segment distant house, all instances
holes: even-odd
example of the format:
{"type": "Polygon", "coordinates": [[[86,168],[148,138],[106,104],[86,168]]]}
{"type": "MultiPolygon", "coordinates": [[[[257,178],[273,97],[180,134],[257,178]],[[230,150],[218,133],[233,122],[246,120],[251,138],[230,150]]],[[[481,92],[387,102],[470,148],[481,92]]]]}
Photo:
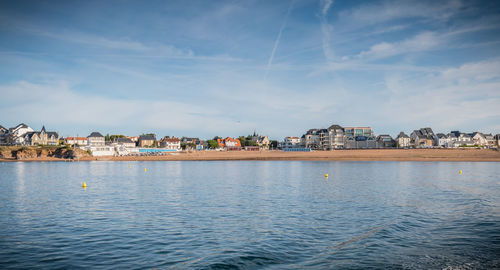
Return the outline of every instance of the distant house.
{"type": "Polygon", "coordinates": [[[106,145],[105,140],[105,138],[101,133],[97,132],[93,132],[88,136],[87,137],[87,145],[86,149],[91,151],[92,156],[112,156],[116,154],[115,150],[113,146],[106,145]]]}
{"type": "Polygon", "coordinates": [[[358,149],[375,148],[377,147],[376,138],[371,127],[344,127],[345,141],[344,148],[349,149],[358,149]]]}
{"type": "Polygon", "coordinates": [[[269,136],[264,136],[258,135],[254,133],[253,137],[252,135],[252,140],[256,142],[260,149],[269,149],[270,141],[268,137],[269,136]]]}
{"type": "Polygon", "coordinates": [[[105,144],[105,138],[101,133],[97,132],[93,132],[88,136],[87,137],[87,145],[91,147],[104,146],[105,144]]]}
{"type": "Polygon", "coordinates": [[[196,145],[200,140],[199,138],[191,138],[185,137],[184,139],[183,137],[182,143],[188,144],[192,144],[196,145]]]}
{"type": "Polygon", "coordinates": [[[204,150],[208,148],[208,144],[207,142],[203,140],[198,140],[195,146],[196,151],[197,150],[204,150]]]}
{"type": "Polygon", "coordinates": [[[143,135],[139,136],[138,142],[138,146],[141,147],[151,147],[155,145],[156,140],[154,135],[152,134],[145,134],[147,135],[143,135]]]}
{"type": "Polygon", "coordinates": [[[125,137],[121,137],[123,138],[115,138],[113,142],[113,144],[120,146],[122,146],[128,148],[134,148],[136,147],[136,143],[129,138],[125,137]]]}
{"type": "Polygon", "coordinates": [[[328,130],[328,136],[326,141],[323,140],[322,148],[326,150],[328,150],[339,149],[344,148],[345,136],[345,129],[339,125],[335,124],[330,126],[327,130],[328,130]]]}
{"type": "Polygon", "coordinates": [[[29,132],[34,132],[34,130],[30,127],[23,123],[20,124],[13,128],[9,128],[9,129],[6,142],[10,145],[16,145],[14,144],[20,145],[25,144],[25,139],[24,135],[29,132]]]}
{"type": "Polygon", "coordinates": [[[8,129],[7,129],[0,125],[0,145],[6,145],[7,143],[7,141],[8,129]]]}
{"type": "Polygon", "coordinates": [[[376,137],[376,147],[379,148],[395,148],[396,146],[396,142],[390,135],[384,134],[385,135],[380,135],[376,137]]]}
{"type": "Polygon", "coordinates": [[[450,138],[446,135],[442,133],[438,133],[437,135],[438,141],[437,145],[441,147],[448,147],[448,146],[450,142],[450,138]]]}
{"type": "Polygon", "coordinates": [[[414,130],[411,134],[410,136],[411,142],[412,145],[418,148],[426,148],[434,146],[437,144],[437,137],[429,126],[428,128],[422,128],[418,130],[414,130]]]}
{"type": "Polygon", "coordinates": [[[358,136],[354,137],[346,137],[345,146],[343,146],[347,149],[366,149],[375,148],[377,147],[376,138],[372,136],[367,137],[365,136],[358,136]]]}
{"type": "Polygon", "coordinates": [[[475,145],[482,146],[487,146],[488,144],[488,142],[485,137],[481,132],[475,132],[471,134],[472,140],[473,140],[475,145]]]}
{"type": "Polygon", "coordinates": [[[130,137],[126,137],[130,139],[135,143],[137,143],[139,139],[139,136],[132,136],[130,137]]]}
{"type": "Polygon", "coordinates": [[[220,148],[224,148],[228,150],[241,150],[241,143],[238,139],[234,139],[230,137],[226,137],[228,138],[222,139],[218,138],[217,141],[220,148]]]}
{"type": "Polygon", "coordinates": [[[298,137],[285,137],[283,143],[282,141],[281,147],[282,149],[297,148],[300,146],[300,138],[298,137]]]}
{"type": "Polygon", "coordinates": [[[87,145],[87,138],[85,137],[66,137],[64,140],[64,144],[73,145],[71,146],[76,145],[83,146],[87,145]]]}
{"type": "Polygon", "coordinates": [[[304,148],[315,149],[320,149],[321,144],[320,141],[320,130],[318,129],[310,129],[302,136],[301,141],[301,143],[304,148]]]}
{"type": "Polygon", "coordinates": [[[59,141],[59,136],[57,132],[47,132],[44,126],[43,126],[40,132],[29,132],[24,135],[24,141],[26,145],[36,146],[37,145],[58,145],[59,141]]]}
{"type": "Polygon", "coordinates": [[[407,135],[402,131],[401,131],[396,138],[397,147],[402,148],[406,148],[410,147],[410,137],[407,135]]]}
{"type": "Polygon", "coordinates": [[[180,151],[181,149],[181,141],[179,138],[171,137],[173,138],[166,137],[159,141],[159,147],[168,149],[180,151]]]}
{"type": "Polygon", "coordinates": [[[500,147],[500,134],[496,134],[494,137],[495,143],[496,143],[496,147],[500,147]]]}
{"type": "Polygon", "coordinates": [[[495,147],[496,145],[496,141],[493,135],[491,133],[489,134],[483,134],[487,142],[487,146],[491,148],[491,147],[495,147]]]}

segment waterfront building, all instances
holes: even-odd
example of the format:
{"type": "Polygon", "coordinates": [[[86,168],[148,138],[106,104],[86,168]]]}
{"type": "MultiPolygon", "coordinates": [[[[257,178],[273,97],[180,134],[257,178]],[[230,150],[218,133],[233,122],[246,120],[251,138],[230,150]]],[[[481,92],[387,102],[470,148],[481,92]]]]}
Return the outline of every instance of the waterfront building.
{"type": "Polygon", "coordinates": [[[34,132],[29,132],[24,135],[24,141],[26,145],[34,146],[39,145],[58,145],[59,141],[59,136],[57,132],[49,131],[48,133],[43,125],[42,130],[38,132],[32,131],[34,132]]]}
{"type": "Polygon", "coordinates": [[[487,143],[486,147],[487,146],[491,148],[496,146],[496,142],[494,137],[491,133],[489,134],[483,134],[487,142],[487,143]]]}
{"type": "Polygon", "coordinates": [[[361,136],[368,137],[372,137],[374,136],[373,131],[370,127],[344,127],[344,132],[346,137],[354,137],[361,136]]]}
{"type": "Polygon", "coordinates": [[[377,146],[376,142],[376,138],[372,136],[368,137],[364,136],[348,137],[346,135],[345,145],[343,146],[347,149],[367,149],[376,148],[377,146]]]}
{"type": "Polygon", "coordinates": [[[397,144],[395,140],[389,135],[385,134],[381,135],[378,135],[376,138],[376,147],[379,148],[395,148],[397,144]]]}
{"type": "Polygon", "coordinates": [[[171,137],[173,138],[165,137],[163,139],[159,141],[159,147],[162,148],[179,151],[181,150],[181,141],[179,138],[171,137]]]}
{"type": "Polygon", "coordinates": [[[83,146],[87,145],[87,138],[85,137],[68,137],[64,138],[64,144],[70,145],[72,146],[74,145],[83,146]]]}
{"type": "Polygon", "coordinates": [[[301,144],[304,148],[315,149],[320,149],[321,144],[320,141],[320,130],[318,129],[310,129],[302,136],[301,140],[301,144]]]}
{"type": "Polygon", "coordinates": [[[7,129],[0,125],[0,145],[6,145],[7,143],[7,141],[8,129],[7,129]]]}
{"type": "Polygon", "coordinates": [[[441,147],[448,147],[449,144],[451,140],[450,139],[448,136],[442,133],[439,133],[435,136],[437,136],[438,141],[437,145],[441,147]]]}
{"type": "Polygon", "coordinates": [[[93,132],[88,136],[87,137],[87,145],[91,147],[104,146],[105,144],[105,138],[101,133],[97,132],[93,132]]]}
{"type": "Polygon", "coordinates": [[[300,138],[298,137],[285,137],[283,142],[281,146],[282,149],[294,148],[298,148],[300,145],[300,138]]]}
{"type": "Polygon", "coordinates": [[[500,147],[500,134],[496,134],[494,137],[495,142],[496,146],[496,147],[500,147]]]}
{"type": "Polygon", "coordinates": [[[198,151],[207,149],[208,147],[208,143],[206,141],[202,140],[198,140],[196,143],[195,148],[195,150],[199,150],[198,151]]]}
{"type": "Polygon", "coordinates": [[[185,137],[182,139],[182,143],[188,144],[192,144],[195,145],[201,140],[198,138],[191,138],[185,137]]]}
{"type": "Polygon", "coordinates": [[[339,125],[335,124],[330,126],[327,130],[328,130],[328,134],[326,142],[326,144],[323,144],[323,149],[327,150],[340,149],[344,148],[345,134],[345,129],[339,125]]]}
{"type": "Polygon", "coordinates": [[[376,139],[373,130],[369,127],[344,127],[345,141],[344,148],[349,149],[357,149],[376,148],[377,146],[376,139]]]}
{"type": "Polygon", "coordinates": [[[253,137],[252,135],[251,140],[256,142],[260,149],[265,149],[265,150],[269,149],[270,141],[268,137],[269,136],[265,136],[259,135],[254,132],[253,137]]]}
{"type": "Polygon", "coordinates": [[[225,137],[227,138],[223,139],[218,138],[217,140],[219,147],[220,148],[224,148],[227,150],[232,151],[237,150],[241,150],[241,143],[238,139],[234,139],[230,137],[225,137]]]}
{"type": "Polygon", "coordinates": [[[21,145],[25,144],[25,139],[24,135],[29,132],[34,132],[34,130],[30,127],[23,123],[20,124],[13,128],[9,128],[9,131],[8,131],[6,143],[10,145],[21,145]]]}
{"type": "Polygon", "coordinates": [[[410,137],[402,131],[398,134],[398,135],[395,140],[396,140],[397,146],[399,148],[406,148],[410,147],[410,137]]]}
{"type": "Polygon", "coordinates": [[[140,134],[138,141],[138,146],[141,147],[152,147],[155,145],[156,139],[154,134],[145,134],[141,135],[140,134]]]}
{"type": "Polygon", "coordinates": [[[474,132],[471,134],[472,140],[473,140],[475,145],[482,146],[483,146],[487,145],[487,141],[483,134],[480,132],[474,132]]]}
{"type": "Polygon", "coordinates": [[[422,128],[418,130],[414,130],[410,135],[411,143],[414,147],[419,148],[427,148],[435,146],[437,143],[437,137],[429,126],[425,128],[422,128]]]}
{"type": "Polygon", "coordinates": [[[129,138],[125,137],[121,137],[123,138],[115,138],[113,142],[113,144],[117,145],[118,146],[122,146],[126,148],[134,148],[136,147],[136,143],[129,138]]]}

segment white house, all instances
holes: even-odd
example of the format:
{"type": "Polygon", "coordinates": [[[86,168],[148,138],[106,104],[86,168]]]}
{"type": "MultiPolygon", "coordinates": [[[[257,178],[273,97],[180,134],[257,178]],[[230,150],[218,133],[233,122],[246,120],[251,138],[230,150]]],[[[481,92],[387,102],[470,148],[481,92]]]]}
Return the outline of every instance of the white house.
{"type": "Polygon", "coordinates": [[[298,148],[300,144],[300,138],[298,137],[285,137],[281,147],[284,149],[287,148],[298,148]]]}
{"type": "Polygon", "coordinates": [[[92,132],[87,138],[87,145],[93,147],[100,146],[104,146],[105,144],[105,138],[103,135],[98,132],[92,132]]]}
{"type": "Polygon", "coordinates": [[[25,144],[25,140],[24,135],[30,132],[34,132],[34,130],[30,127],[23,123],[22,123],[14,127],[9,129],[7,139],[7,144],[25,144]]]}
{"type": "Polygon", "coordinates": [[[397,137],[396,138],[397,147],[402,148],[406,148],[410,147],[410,140],[411,140],[409,136],[403,132],[401,131],[397,137]]]}
{"type": "Polygon", "coordinates": [[[70,145],[77,145],[82,146],[87,145],[87,138],[85,137],[67,137],[64,139],[64,143],[70,145]]]}
{"type": "Polygon", "coordinates": [[[488,144],[488,142],[485,137],[481,132],[475,132],[474,134],[473,132],[472,140],[473,140],[475,145],[482,146],[487,146],[488,144]]]}
{"type": "Polygon", "coordinates": [[[181,150],[181,140],[177,138],[174,137],[170,138],[166,137],[162,139],[159,144],[161,148],[162,148],[179,151],[181,150]]]}
{"type": "Polygon", "coordinates": [[[450,142],[450,138],[446,135],[442,133],[438,133],[437,135],[438,141],[438,146],[444,147],[448,147],[448,145],[450,142]]]}

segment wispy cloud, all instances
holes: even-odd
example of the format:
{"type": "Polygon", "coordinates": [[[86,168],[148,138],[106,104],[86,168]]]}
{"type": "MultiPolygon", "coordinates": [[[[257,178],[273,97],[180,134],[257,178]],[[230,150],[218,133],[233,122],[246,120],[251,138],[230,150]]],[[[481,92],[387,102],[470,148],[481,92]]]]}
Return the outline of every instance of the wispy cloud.
{"type": "Polygon", "coordinates": [[[295,0],[291,0],[290,3],[289,7],[286,14],[276,39],[270,56],[268,60],[267,66],[266,68],[265,79],[267,79],[272,63],[280,41],[282,33],[286,26],[288,19],[289,16],[292,10],[295,0]]]}
{"type": "Polygon", "coordinates": [[[385,42],[379,43],[372,46],[368,51],[363,51],[356,56],[359,58],[363,58],[378,59],[397,55],[424,51],[436,48],[443,43],[443,38],[433,32],[424,32],[405,40],[398,42],[391,43],[385,42]]]}
{"type": "Polygon", "coordinates": [[[330,8],[333,3],[333,0],[321,0],[321,5],[322,5],[320,18],[321,24],[322,38],[322,42],[323,52],[326,58],[328,63],[331,63],[334,59],[334,54],[331,48],[331,32],[334,28],[328,23],[327,16],[330,8]]]}

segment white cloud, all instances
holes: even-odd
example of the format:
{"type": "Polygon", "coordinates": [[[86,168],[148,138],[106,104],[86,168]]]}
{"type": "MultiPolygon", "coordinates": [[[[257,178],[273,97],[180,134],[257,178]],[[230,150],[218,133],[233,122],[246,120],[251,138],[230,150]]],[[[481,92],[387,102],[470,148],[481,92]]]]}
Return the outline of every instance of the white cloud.
{"type": "Polygon", "coordinates": [[[359,58],[364,58],[377,59],[389,57],[402,54],[418,52],[430,50],[437,48],[444,43],[444,38],[440,37],[440,36],[433,32],[424,32],[418,34],[415,36],[405,40],[398,42],[390,43],[386,42],[382,42],[372,46],[369,50],[360,52],[357,56],[359,58]]]}
{"type": "Polygon", "coordinates": [[[392,76],[386,79],[389,101],[384,112],[380,116],[391,118],[395,125],[404,125],[408,123],[418,126],[432,126],[437,127],[442,131],[448,131],[454,129],[461,129],[478,130],[486,132],[500,132],[500,130],[489,130],[491,123],[486,125],[482,122],[488,119],[500,119],[500,75],[500,63],[498,59],[488,61],[465,64],[457,68],[447,68],[438,73],[416,78],[412,77],[392,76]]]}
{"type": "Polygon", "coordinates": [[[437,20],[446,20],[458,12],[458,11],[463,5],[461,1],[455,0],[449,1],[441,1],[437,2],[431,1],[427,3],[424,1],[385,1],[381,3],[361,5],[353,9],[341,12],[339,16],[342,21],[349,21],[361,26],[371,25],[402,18],[427,18],[437,20]]]}
{"type": "Polygon", "coordinates": [[[193,104],[162,100],[129,100],[93,95],[84,95],[73,90],[65,83],[41,84],[35,84],[27,82],[19,82],[14,84],[0,86],[0,92],[2,96],[0,111],[0,115],[18,119],[27,123],[45,123],[55,127],[64,126],[66,131],[70,132],[84,126],[89,127],[88,131],[95,129],[108,130],[124,130],[160,131],[170,130],[191,132],[199,127],[203,126],[204,131],[210,133],[231,131],[234,123],[231,119],[224,117],[222,112],[209,107],[201,107],[193,104]],[[209,121],[211,125],[205,125],[209,121]]]}

